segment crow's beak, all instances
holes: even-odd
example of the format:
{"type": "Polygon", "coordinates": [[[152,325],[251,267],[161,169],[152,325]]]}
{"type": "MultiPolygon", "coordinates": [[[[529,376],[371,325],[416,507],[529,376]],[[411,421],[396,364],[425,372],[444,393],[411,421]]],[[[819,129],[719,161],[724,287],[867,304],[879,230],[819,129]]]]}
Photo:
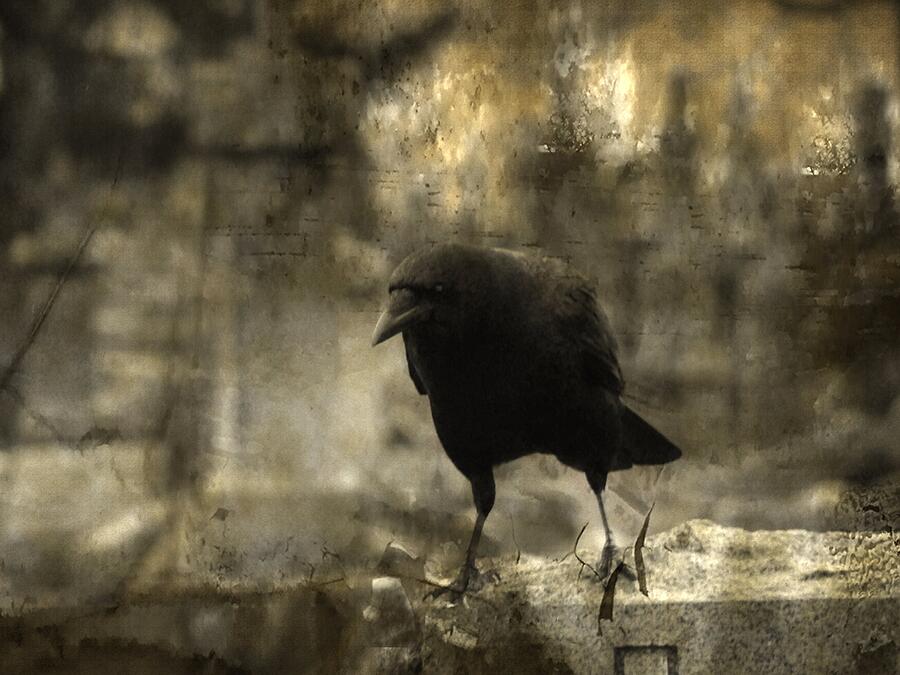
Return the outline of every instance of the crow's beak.
{"type": "Polygon", "coordinates": [[[381,315],[376,325],[372,340],[372,346],[376,346],[413,325],[426,320],[431,316],[432,308],[429,303],[421,302],[417,303],[411,291],[401,289],[392,293],[390,306],[381,315]]]}

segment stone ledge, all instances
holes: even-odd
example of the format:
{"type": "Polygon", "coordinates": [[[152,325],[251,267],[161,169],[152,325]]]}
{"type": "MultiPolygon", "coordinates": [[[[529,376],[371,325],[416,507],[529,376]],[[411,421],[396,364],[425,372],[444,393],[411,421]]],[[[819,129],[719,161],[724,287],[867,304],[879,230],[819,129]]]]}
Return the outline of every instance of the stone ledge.
{"type": "Polygon", "coordinates": [[[351,571],[329,583],[296,585],[265,592],[239,587],[163,589],[101,607],[39,611],[0,618],[0,671],[37,672],[46,667],[71,668],[86,661],[96,664],[106,657],[120,665],[162,654],[171,659],[170,672],[190,671],[202,659],[208,672],[470,672],[681,673],[732,672],[897,672],[900,640],[897,546],[892,533],[751,532],[692,520],[649,539],[646,557],[650,595],[644,598],[629,580],[620,578],[612,621],[597,622],[603,588],[571,555],[559,561],[530,557],[483,560],[480,566],[499,570],[501,580],[469,594],[459,604],[422,599],[429,587],[419,579],[424,562],[394,545],[378,569],[351,571]]]}

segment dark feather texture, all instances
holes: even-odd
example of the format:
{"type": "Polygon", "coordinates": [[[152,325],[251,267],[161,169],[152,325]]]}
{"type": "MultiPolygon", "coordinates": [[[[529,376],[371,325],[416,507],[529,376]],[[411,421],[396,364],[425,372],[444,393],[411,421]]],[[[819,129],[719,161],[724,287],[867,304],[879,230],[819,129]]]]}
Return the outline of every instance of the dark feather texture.
{"type": "Polygon", "coordinates": [[[479,515],[456,590],[465,588],[484,521],[494,502],[493,466],[533,453],[551,453],[564,463],[585,473],[600,502],[610,552],[613,542],[600,497],[609,472],[641,464],[667,463],[681,455],[678,448],[622,403],[620,397],[625,387],[610,323],[599,305],[593,284],[560,260],[460,245],[440,245],[412,254],[397,267],[390,281],[391,303],[376,325],[373,345],[402,332],[409,372],[418,392],[428,396],[436,431],[449,458],[472,483],[473,495],[479,515]]]}
{"type": "Polygon", "coordinates": [[[534,452],[552,453],[576,469],[611,471],[637,464],[669,462],[679,455],[676,447],[619,401],[624,382],[609,321],[599,305],[591,282],[559,260],[457,245],[442,245],[411,255],[396,270],[389,285],[393,291],[408,290],[433,307],[432,319],[403,330],[410,375],[419,393],[429,395],[437,431],[452,461],[466,473],[534,452]]]}

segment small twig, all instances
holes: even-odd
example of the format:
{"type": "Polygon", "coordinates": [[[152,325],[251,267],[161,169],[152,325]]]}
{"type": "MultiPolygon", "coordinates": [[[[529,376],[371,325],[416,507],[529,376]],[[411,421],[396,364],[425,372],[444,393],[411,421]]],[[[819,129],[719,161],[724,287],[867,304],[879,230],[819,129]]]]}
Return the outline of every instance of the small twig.
{"type": "Polygon", "coordinates": [[[346,580],[346,577],[342,576],[336,578],[317,582],[312,582],[310,578],[304,583],[304,587],[311,588],[318,588],[330,585],[341,582],[346,580]]]}
{"type": "Polygon", "coordinates": [[[59,277],[53,290],[48,297],[38,314],[35,318],[27,335],[0,377],[0,389],[6,389],[10,381],[37,337],[42,327],[50,313],[62,289],[97,229],[96,225],[89,228],[83,237],[76,251],[70,259],[64,271],[59,277]]]}
{"type": "Polygon", "coordinates": [[[321,548],[322,559],[324,560],[328,557],[332,557],[341,562],[341,556],[338,554],[330,550],[327,545],[323,545],[321,548]]]}
{"type": "Polygon", "coordinates": [[[577,548],[579,542],[589,523],[587,521],[579,533],[575,541],[572,552],[574,556],[582,566],[582,571],[585,566],[592,571],[597,578],[602,579],[602,577],[597,570],[578,555],[577,548]]]}
{"type": "Polygon", "coordinates": [[[515,564],[518,564],[520,562],[521,554],[521,550],[519,544],[517,540],[514,522],[511,513],[507,512],[507,516],[510,522],[511,528],[511,532],[514,544],[516,547],[516,557],[515,564]]]}
{"type": "Polygon", "coordinates": [[[321,553],[323,562],[330,557],[335,560],[343,572],[344,566],[343,560],[340,554],[334,552],[327,547],[324,543],[321,548],[321,553]]]}
{"type": "Polygon", "coordinates": [[[485,603],[491,607],[496,609],[496,604],[485,598],[473,594],[467,588],[460,591],[454,587],[436,583],[420,577],[404,576],[395,576],[399,579],[405,579],[415,581],[431,587],[453,593],[458,593],[485,603]]]}
{"type": "Polygon", "coordinates": [[[634,550],[635,566],[638,579],[639,587],[641,593],[649,598],[649,594],[646,579],[646,571],[644,563],[642,550],[645,546],[645,539],[649,524],[650,518],[655,502],[651,506],[646,515],[642,526],[634,545],[634,550]]]}
{"type": "Polygon", "coordinates": [[[309,568],[309,573],[307,577],[306,584],[308,585],[312,584],[312,579],[315,572],[316,566],[309,562],[304,560],[300,562],[305,565],[309,568]]]}

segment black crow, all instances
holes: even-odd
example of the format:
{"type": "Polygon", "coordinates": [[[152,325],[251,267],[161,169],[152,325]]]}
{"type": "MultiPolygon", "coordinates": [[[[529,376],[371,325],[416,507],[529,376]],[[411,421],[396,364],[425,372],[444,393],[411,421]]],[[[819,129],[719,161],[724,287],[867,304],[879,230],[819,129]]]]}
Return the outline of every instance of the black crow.
{"type": "Polygon", "coordinates": [[[624,382],[617,358],[617,347],[606,316],[598,304],[592,284],[560,260],[454,244],[443,244],[411,254],[397,267],[390,280],[390,304],[377,323],[372,342],[374,346],[401,332],[404,340],[409,373],[419,393],[428,396],[436,431],[450,460],[470,480],[477,516],[464,565],[451,588],[458,595],[468,587],[483,526],[495,500],[494,466],[533,453],[550,453],[567,465],[584,472],[598,502],[606,537],[599,570],[605,577],[621,551],[615,546],[602,499],[608,473],[636,465],[668,463],[680,457],[681,451],[622,402],[624,382]]]}

